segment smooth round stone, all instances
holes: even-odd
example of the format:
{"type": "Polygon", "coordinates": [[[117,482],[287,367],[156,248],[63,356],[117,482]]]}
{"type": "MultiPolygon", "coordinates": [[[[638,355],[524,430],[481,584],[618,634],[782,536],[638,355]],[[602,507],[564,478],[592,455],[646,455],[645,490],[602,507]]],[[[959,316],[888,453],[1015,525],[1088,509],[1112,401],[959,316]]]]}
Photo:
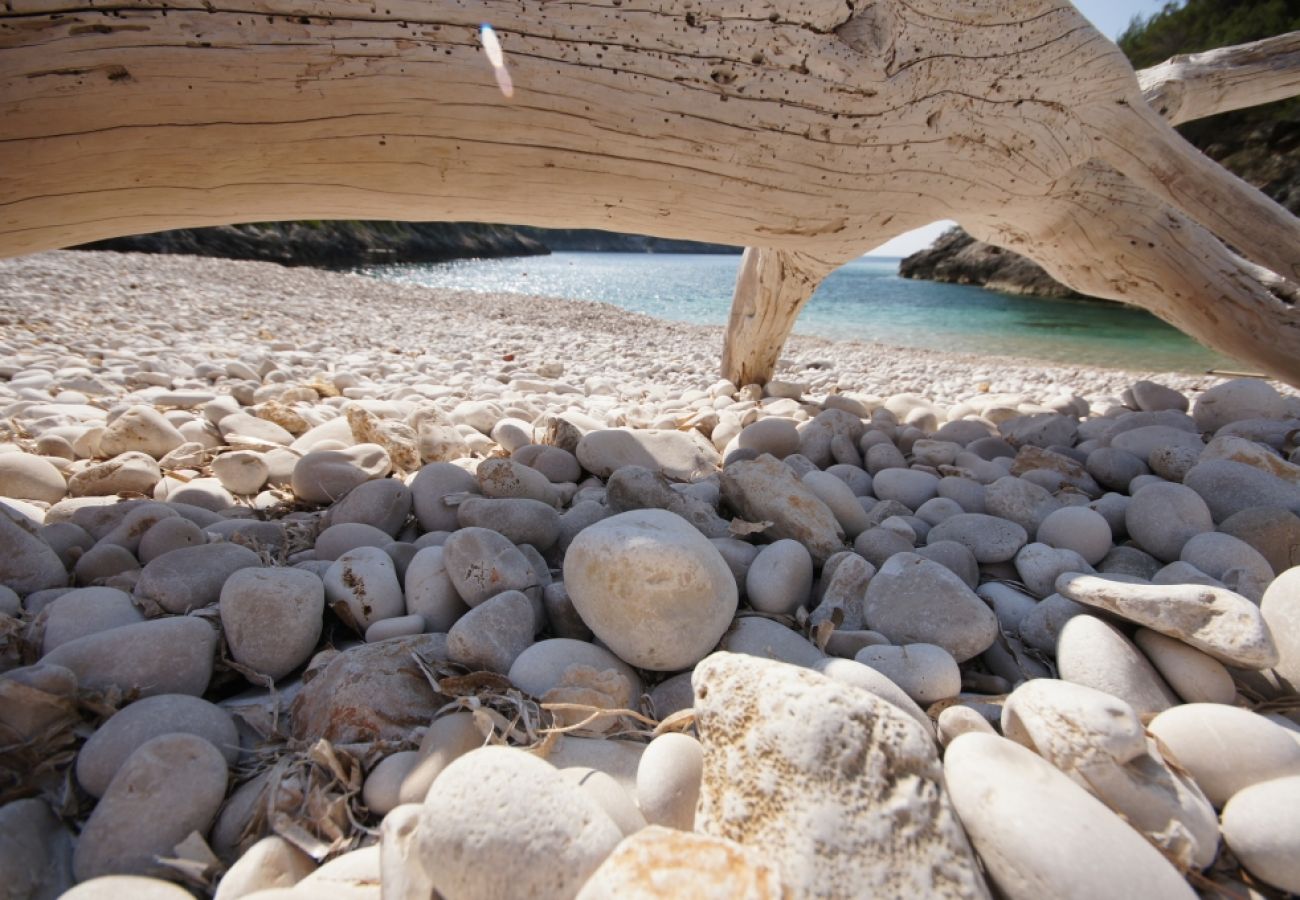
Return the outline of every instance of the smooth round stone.
{"type": "Polygon", "coordinates": [[[103,797],[115,775],[137,749],[154,738],[166,734],[179,733],[195,735],[206,740],[220,751],[227,763],[234,765],[239,755],[239,739],[234,720],[228,712],[201,698],[179,694],[168,694],[144,698],[126,706],[112,716],[91,735],[77,756],[76,767],[77,781],[93,797],[103,797]]]}
{"type": "Polygon", "coordinates": [[[0,454],[0,496],[24,500],[32,500],[52,504],[62,499],[67,491],[67,485],[59,469],[40,456],[21,452],[0,454]]]}
{"type": "Polygon", "coordinates": [[[100,543],[80,555],[73,569],[76,584],[86,585],[105,582],[114,576],[125,573],[138,573],[140,569],[139,562],[131,551],[117,544],[100,543]]]}
{"type": "Polygon", "coordinates": [[[471,474],[458,466],[448,463],[434,462],[422,467],[410,484],[413,509],[421,529],[425,531],[455,531],[459,526],[456,507],[447,505],[443,500],[447,495],[468,492],[478,492],[477,483],[471,474]]]}
{"type": "Polygon", "coordinates": [[[721,639],[720,648],[727,651],[781,661],[800,666],[813,666],[826,655],[800,634],[772,620],[755,616],[744,616],[736,619],[721,639]]]}
{"type": "Polygon", "coordinates": [[[942,648],[931,644],[910,644],[901,646],[868,646],[855,655],[854,660],[872,668],[889,678],[917,703],[924,706],[956,696],[961,690],[961,673],[953,657],[942,648]]]}
{"type": "Polygon", "coordinates": [[[243,569],[232,574],[223,585],[219,600],[219,613],[232,658],[238,663],[272,679],[280,679],[311,658],[321,633],[325,601],[325,587],[316,575],[300,569],[276,567],[243,569]]]}
{"type": "Polygon", "coordinates": [[[323,520],[327,526],[352,523],[371,526],[390,536],[395,536],[406,522],[412,507],[412,490],[395,478],[381,478],[358,485],[328,510],[323,520]]]}
{"type": "Polygon", "coordinates": [[[782,539],[760,549],[747,571],[745,578],[746,592],[751,606],[756,610],[777,614],[791,615],[809,600],[813,582],[813,559],[803,544],[791,539],[782,539]]]}
{"type": "Polygon", "coordinates": [[[1126,491],[1134,478],[1150,473],[1145,459],[1120,448],[1109,446],[1096,448],[1089,453],[1085,465],[1086,470],[1102,487],[1114,491],[1126,491]]]}
{"type": "Polygon", "coordinates": [[[868,692],[898,708],[923,727],[927,734],[933,735],[934,729],[930,719],[921,707],[896,684],[882,673],[855,660],[823,656],[808,667],[832,679],[868,692]]]}
{"type": "Polygon", "coordinates": [[[1037,530],[1036,541],[1056,548],[1073,550],[1091,566],[1098,564],[1110,550],[1112,545],[1112,531],[1105,518],[1093,510],[1086,507],[1066,507],[1055,511],[1047,516],[1037,530]]]}
{"type": "Polygon", "coordinates": [[[559,540],[561,533],[560,515],[552,505],[540,501],[522,498],[508,499],[493,499],[470,497],[462,502],[457,509],[459,525],[463,528],[482,528],[497,532],[514,544],[529,544],[541,550],[547,550],[559,540]]]}
{"type": "Polygon", "coordinates": [[[647,822],[630,792],[611,776],[599,770],[588,767],[568,767],[560,770],[562,778],[579,789],[602,808],[617,825],[624,836],[633,834],[647,827],[647,822]]]}
{"type": "Polygon", "coordinates": [[[1300,893],[1300,775],[1260,783],[1237,792],[1225,805],[1222,816],[1222,833],[1226,843],[1240,863],[1255,877],[1280,890],[1291,893],[1300,893]]]}
{"type": "Polygon", "coordinates": [[[1295,566],[1300,566],[1300,516],[1278,506],[1242,510],[1225,519],[1219,524],[1219,531],[1239,538],[1257,550],[1266,560],[1276,574],[1295,566]]]}
{"type": "Polygon", "coordinates": [[[400,804],[400,793],[402,784],[421,759],[417,751],[399,751],[383,758],[366,777],[362,789],[362,801],[371,813],[380,816],[385,815],[400,804]]]}
{"type": "Polygon", "coordinates": [[[1073,549],[1058,549],[1043,543],[1031,543],[1025,545],[1015,556],[1015,568],[1025,586],[1037,597],[1046,597],[1054,592],[1056,579],[1065,572],[1092,572],[1092,567],[1073,549]]]}
{"type": "Polygon", "coordinates": [[[1146,551],[1164,563],[1178,559],[1184,545],[1195,535],[1214,530],[1213,520],[1208,507],[1197,493],[1184,485],[1162,483],[1146,485],[1134,494],[1126,512],[1125,523],[1129,535],[1146,551]]]}
{"type": "Polygon", "coordinates": [[[485,670],[506,674],[521,653],[532,643],[535,630],[535,621],[533,603],[521,591],[506,591],[493,596],[471,609],[454,624],[447,634],[449,658],[474,670],[485,670]]]}
{"type": "Polygon", "coordinates": [[[168,612],[178,614],[205,607],[217,601],[223,585],[230,576],[242,569],[262,566],[262,561],[256,552],[237,544],[221,542],[177,549],[156,558],[145,566],[135,589],[136,596],[152,601],[168,612]]]}
{"type": "Polygon", "coordinates": [[[467,527],[454,532],[443,545],[443,558],[447,573],[460,596],[471,607],[477,606],[495,594],[508,590],[526,590],[537,583],[536,573],[526,557],[506,537],[492,530],[478,527],[467,527]]]}
{"type": "Polygon", "coordinates": [[[866,449],[865,456],[865,467],[873,478],[884,470],[893,468],[906,469],[907,465],[904,455],[895,445],[884,438],[879,442],[873,444],[866,449]]]}
{"type": "Polygon", "coordinates": [[[665,429],[628,429],[598,429],[583,435],[574,451],[583,468],[601,478],[606,478],[616,469],[625,465],[639,465],[657,472],[674,481],[695,481],[715,472],[721,459],[717,451],[698,431],[685,432],[665,429]]]}
{"type": "Polygon", "coordinates": [[[118,771],[83,828],[74,855],[74,871],[79,881],[113,874],[165,875],[172,871],[156,863],[156,857],[172,857],[175,847],[193,832],[206,834],[224,798],[228,780],[226,759],[209,741],[194,735],[172,733],[153,738],[133,752],[118,771]]]}
{"type": "Polygon", "coordinates": [[[433,720],[425,732],[418,749],[419,761],[402,782],[399,798],[402,803],[422,803],[435,779],[450,763],[473,750],[483,747],[486,739],[475,723],[472,713],[463,711],[447,714],[433,720]]]}
{"type": "Polygon", "coordinates": [[[502,458],[489,458],[480,462],[476,470],[476,478],[483,497],[495,499],[528,499],[544,503],[553,507],[559,506],[559,495],[556,489],[544,474],[510,459],[502,458]]]}
{"type": "Polygon", "coordinates": [[[923,558],[936,562],[958,575],[972,590],[978,585],[980,576],[979,565],[973,554],[965,545],[949,540],[938,540],[929,543],[925,546],[916,548],[915,553],[923,558]]]}
{"type": "Polygon", "coordinates": [[[1110,446],[1131,453],[1154,467],[1156,463],[1152,458],[1156,451],[1170,449],[1189,452],[1198,456],[1205,446],[1199,434],[1193,433],[1180,428],[1166,425],[1147,425],[1128,430],[1113,436],[1110,446]]]}
{"type": "Polygon", "coordinates": [[[217,885],[213,900],[237,900],[263,890],[292,887],[317,868],[316,863],[308,855],[291,843],[278,835],[271,835],[260,840],[250,848],[226,871],[217,885]]]}
{"type": "Polygon", "coordinates": [[[1189,703],[1211,703],[1232,704],[1236,694],[1236,688],[1231,675],[1223,664],[1206,654],[1175,639],[1145,628],[1138,628],[1133,640],[1182,700],[1189,703]]]}
{"type": "Polygon", "coordinates": [[[757,454],[768,453],[780,459],[798,452],[800,444],[800,437],[793,421],[785,418],[770,417],[755,422],[743,428],[734,440],[737,448],[753,450],[757,454]]]}
{"type": "Polygon", "coordinates": [[[1011,521],[984,514],[963,513],[949,517],[930,530],[927,538],[928,542],[954,541],[968,548],[979,563],[993,563],[1011,560],[1028,539],[1025,529],[1011,521]]]}
{"type": "Polygon", "coordinates": [[[303,502],[322,504],[334,502],[362,483],[385,476],[391,469],[391,462],[387,451],[377,444],[364,443],[340,450],[315,450],[304,455],[293,468],[292,488],[296,497],[303,502]]]}
{"type": "Polygon", "coordinates": [[[998,479],[985,487],[985,506],[988,514],[1013,522],[1021,527],[1027,534],[1036,534],[1038,527],[1049,514],[1059,508],[1061,504],[1049,491],[1022,478],[1007,476],[998,479]]]}
{"type": "Polygon", "coordinates": [[[345,553],[330,566],[323,579],[326,600],[335,607],[341,603],[347,610],[361,633],[378,621],[406,614],[404,598],[393,560],[384,550],[374,547],[361,547],[345,553]]]}
{"type": "MultiPolygon", "coordinates": [[[[555,638],[535,643],[520,653],[509,668],[509,680],[518,688],[544,702],[569,703],[614,710],[635,708],[642,689],[641,682],[635,671],[612,653],[598,646],[583,641],[561,638],[555,638]]],[[[587,711],[562,711],[558,714],[564,725],[575,724],[590,716],[587,711]]],[[[588,727],[603,730],[601,720],[594,720],[588,727]]]]}
{"type": "Polygon", "coordinates": [[[212,676],[217,640],[216,630],[200,619],[189,617],[169,617],[109,629],[64,643],[42,657],[42,662],[65,667],[74,672],[81,687],[101,691],[115,687],[125,693],[137,690],[141,697],[177,693],[199,696],[205,691],[212,676]]]}
{"type": "Polygon", "coordinates": [[[660,671],[678,671],[692,666],[711,651],[731,623],[739,601],[736,582],[718,550],[703,535],[678,515],[662,510],[638,510],[613,516],[583,530],[570,546],[564,561],[564,583],[576,610],[595,634],[620,658],[634,666],[660,671]]]}
{"type": "Polygon", "coordinates": [[[105,587],[87,587],[70,591],[55,599],[44,610],[44,634],[41,653],[48,653],[60,645],[84,636],[144,621],[144,616],[133,604],[129,595],[123,591],[105,587]]]}
{"type": "Polygon", "coordinates": [[[848,538],[852,539],[868,527],[867,515],[854,493],[846,483],[830,473],[819,471],[810,471],[801,478],[801,482],[829,507],[848,538]]]}
{"type": "Polygon", "coordinates": [[[594,799],[563,779],[559,771],[545,761],[518,749],[486,747],[462,756],[444,770],[425,800],[418,833],[419,853],[439,894],[466,900],[495,900],[506,895],[545,898],[571,898],[622,838],[622,831],[594,799]]]}
{"type": "Polygon", "coordinates": [[[185,442],[184,436],[154,407],[137,405],[129,408],[111,422],[100,437],[100,454],[110,457],[129,452],[141,452],[157,460],[185,442]]]}
{"type": "Polygon", "coordinates": [[[699,741],[689,735],[670,732],[661,735],[650,742],[641,758],[636,777],[636,795],[641,811],[649,824],[689,831],[693,829],[703,770],[703,749],[699,741]]]}
{"type": "Polygon", "coordinates": [[[1097,568],[1098,572],[1107,575],[1136,577],[1145,581],[1153,578],[1162,568],[1159,561],[1146,552],[1130,546],[1114,546],[1097,568]]]}
{"type": "Polygon", "coordinates": [[[1056,648],[1057,665],[1060,679],[1093,688],[1126,701],[1141,715],[1157,713],[1177,704],[1178,700],[1146,657],[1115,627],[1090,615],[1077,615],[1069,620],[1061,629],[1056,648]]]}
{"type": "Polygon", "coordinates": [[[141,535],[139,545],[136,552],[140,562],[146,565],[166,553],[173,551],[206,543],[207,539],[202,529],[192,521],[179,516],[173,516],[160,519],[141,535]]]}
{"type": "Polygon", "coordinates": [[[107,496],[125,492],[151,494],[161,478],[162,474],[157,462],[146,453],[127,452],[101,463],[96,463],[73,474],[68,482],[68,491],[72,497],[107,496]]]}
{"type": "Polygon", "coordinates": [[[1139,409],[1145,411],[1172,410],[1186,412],[1189,406],[1187,396],[1166,386],[1147,380],[1138,380],[1131,388],[1133,399],[1139,409]]]}
{"type": "Polygon", "coordinates": [[[33,797],[9,801],[0,807],[0,875],[7,898],[41,900],[66,895],[65,891],[72,886],[72,862],[73,836],[44,799],[33,797]]]}
{"type": "Polygon", "coordinates": [[[854,541],[854,551],[878,568],[896,554],[912,552],[915,548],[912,541],[896,531],[882,527],[875,527],[862,532],[854,541]]]}
{"type": "Polygon", "coordinates": [[[381,620],[376,622],[366,629],[363,639],[368,643],[374,643],[394,638],[410,636],[423,633],[428,630],[424,619],[418,613],[381,620]]]}
{"type": "Polygon", "coordinates": [[[963,662],[983,652],[995,641],[998,631],[997,619],[981,599],[957,576],[939,564],[910,553],[899,553],[888,559],[868,584],[864,605],[867,627],[883,634],[896,644],[927,643],[938,645],[951,654],[957,662],[963,662]]]}
{"type": "Polygon", "coordinates": [[[939,480],[937,476],[922,471],[902,468],[889,468],[873,474],[873,492],[879,500],[894,500],[914,511],[927,501],[937,496],[939,480]]]}
{"type": "Polygon", "coordinates": [[[661,721],[675,713],[693,707],[694,696],[690,681],[692,669],[669,678],[655,686],[650,692],[651,706],[654,716],[661,721]]]}
{"type": "Polygon", "coordinates": [[[1237,570],[1231,577],[1234,582],[1233,589],[1257,603],[1261,601],[1265,588],[1274,580],[1274,572],[1266,559],[1247,543],[1230,535],[1218,532],[1207,532],[1193,537],[1184,545],[1179,558],[1213,578],[1222,582],[1237,570]]]}
{"type": "Polygon", "coordinates": [[[968,733],[954,739],[944,757],[944,777],[954,806],[1000,895],[1012,900],[1040,900],[1045,897],[1079,900],[1112,896],[1191,899],[1196,896],[1181,875],[1146,839],[1110,811],[1107,807],[1041,757],[1010,740],[986,734],[968,733]],[[1079,847],[1089,847],[1088,854],[1079,854],[1079,847]]]}
{"type": "Polygon", "coordinates": [[[272,421],[244,413],[238,412],[221,417],[217,425],[223,439],[228,439],[233,435],[252,439],[263,443],[287,446],[293,443],[295,437],[289,431],[272,421]]]}
{"type": "Polygon", "coordinates": [[[9,511],[4,505],[0,505],[0,547],[6,548],[0,555],[0,584],[23,596],[42,590],[66,586],[68,582],[68,573],[55,550],[40,537],[39,530],[23,517],[9,511]]]}
{"type": "Polygon", "coordinates": [[[1262,716],[1244,709],[1213,703],[1192,703],[1169,709],[1155,717],[1146,727],[1163,744],[1181,767],[1188,772],[1216,808],[1221,807],[1237,792],[1257,784],[1300,774],[1300,747],[1284,729],[1262,716]]]}
{"type": "Polygon", "coordinates": [[[236,495],[249,495],[257,493],[267,482],[269,475],[269,469],[261,454],[250,451],[231,451],[218,456],[212,461],[211,468],[213,473],[227,490],[236,495]]]}
{"type": "Polygon", "coordinates": [[[17,593],[10,588],[0,585],[0,615],[16,617],[22,612],[22,602],[17,593]]]}
{"type": "Polygon", "coordinates": [[[576,899],[683,897],[718,898],[734,897],[771,898],[785,896],[789,890],[782,882],[776,867],[758,850],[724,838],[650,825],[625,839],[606,859],[582,888],[576,899]]]}
{"type": "Polygon", "coordinates": [[[316,559],[333,561],[349,551],[362,547],[385,547],[392,542],[392,536],[376,527],[361,523],[339,523],[325,528],[317,536],[314,546],[316,559]]]}
{"type": "Polygon", "coordinates": [[[512,452],[512,459],[542,473],[554,484],[575,483],[581,479],[581,466],[573,454],[561,448],[548,445],[531,444],[512,452]]]}
{"type": "Polygon", "coordinates": [[[407,612],[421,616],[430,632],[446,633],[469,608],[459,594],[447,571],[442,546],[420,548],[407,566],[405,577],[405,601],[407,612]]]}
{"type": "Polygon", "coordinates": [[[946,748],[960,735],[972,732],[996,735],[996,731],[986,718],[976,710],[966,705],[954,705],[946,708],[940,713],[936,722],[937,737],[941,745],[946,748]]]}
{"type": "Polygon", "coordinates": [[[1260,610],[1277,646],[1280,658],[1274,669],[1278,678],[1294,690],[1300,689],[1300,565],[1280,573],[1264,593],[1260,606],[1260,610]]]}
{"type": "Polygon", "coordinates": [[[1275,388],[1265,381],[1257,379],[1236,379],[1215,386],[1197,395],[1192,410],[1192,416],[1198,429],[1203,432],[1214,432],[1225,425],[1239,420],[1261,418],[1266,419],[1283,418],[1286,414],[1285,401],[1275,388]]]}
{"type": "Polygon", "coordinates": [[[124,875],[110,875],[83,881],[61,895],[59,900],[118,900],[123,897],[135,900],[193,900],[193,894],[173,883],[156,878],[124,875]]]}
{"type": "Polygon", "coordinates": [[[1203,498],[1215,521],[1222,521],[1233,515],[1250,508],[1276,506],[1300,513],[1300,485],[1253,466],[1227,459],[1211,459],[1197,464],[1184,478],[1184,484],[1203,498]]]}

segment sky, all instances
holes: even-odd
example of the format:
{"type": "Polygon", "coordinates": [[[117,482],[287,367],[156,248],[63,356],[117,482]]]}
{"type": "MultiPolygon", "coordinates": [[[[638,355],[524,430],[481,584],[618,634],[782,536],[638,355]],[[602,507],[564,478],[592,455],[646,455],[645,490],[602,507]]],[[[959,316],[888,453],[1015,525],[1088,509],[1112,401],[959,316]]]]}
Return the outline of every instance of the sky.
{"type": "MultiPolygon", "coordinates": [[[[1146,17],[1158,11],[1164,4],[1164,0],[1074,0],[1076,6],[1096,27],[1113,40],[1127,28],[1128,24],[1135,15],[1146,17]]],[[[927,247],[944,231],[956,223],[949,221],[935,223],[900,236],[870,252],[868,256],[898,257],[905,256],[927,247]]]]}

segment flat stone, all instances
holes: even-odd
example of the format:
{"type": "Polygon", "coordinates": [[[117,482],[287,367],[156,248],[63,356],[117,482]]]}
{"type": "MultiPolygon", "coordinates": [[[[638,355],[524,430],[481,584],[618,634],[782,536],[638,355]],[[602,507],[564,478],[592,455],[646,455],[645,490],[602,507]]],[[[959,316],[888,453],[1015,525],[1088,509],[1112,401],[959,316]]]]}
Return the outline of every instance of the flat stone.
{"type": "Polygon", "coordinates": [[[1192,899],[1196,896],[1178,871],[1142,835],[1121,820],[1102,803],[1037,754],[1012,741],[992,735],[973,733],[959,735],[948,747],[944,760],[944,777],[955,807],[999,894],[1011,900],[1039,900],[1043,897],[1084,898],[1128,896],[1192,899]],[[1089,847],[1088,854],[1079,854],[1079,847],[1089,847]]]}
{"type": "Polygon", "coordinates": [[[424,674],[411,658],[414,652],[427,661],[446,660],[446,636],[428,634],[356,646],[338,654],[306,684],[294,699],[290,711],[291,735],[298,740],[312,742],[322,737],[336,744],[406,739],[414,728],[426,725],[442,702],[434,693],[424,674]]]}
{"type": "Polygon", "coordinates": [[[81,748],[76,761],[77,782],[93,797],[102,797],[117,773],[135,751],[153,738],[166,734],[179,733],[195,735],[206,740],[220,752],[227,763],[233,765],[239,757],[239,737],[232,715],[219,707],[198,697],[181,694],[167,694],[143,698],[122,708],[99,727],[81,748]]]}
{"type": "Polygon", "coordinates": [[[1280,778],[1300,775],[1300,746],[1286,730],[1262,716],[1245,709],[1213,703],[1192,703],[1167,710],[1154,718],[1146,727],[1160,741],[1181,767],[1188,772],[1216,807],[1221,807],[1239,791],[1280,778]]]}
{"type": "Polygon", "coordinates": [[[199,696],[205,691],[212,676],[217,640],[216,630],[200,619],[188,617],[168,617],[119,627],[85,636],[60,645],[42,658],[42,662],[65,667],[75,673],[81,687],[100,691],[115,688],[125,693],[135,691],[142,697],[175,693],[199,696]]]}
{"type": "Polygon", "coordinates": [[[166,734],[149,740],[126,759],[83,828],[74,855],[74,871],[79,882],[105,875],[124,874],[165,876],[175,872],[157,863],[157,857],[172,857],[175,847],[192,833],[206,834],[225,796],[228,779],[226,761],[209,741],[191,734],[166,734]]]}
{"type": "Polygon", "coordinates": [[[722,497],[741,517],[749,521],[773,523],[764,533],[773,540],[792,539],[802,543],[819,566],[835,553],[845,549],[844,532],[829,507],[797,479],[790,468],[768,454],[754,460],[737,462],[726,467],[721,474],[722,497]]]}
{"type": "Polygon", "coordinates": [[[162,476],[158,463],[147,454],[138,452],[126,452],[106,461],[93,464],[73,474],[68,483],[68,491],[72,497],[105,496],[121,493],[151,494],[162,476]]]}
{"type": "Polygon", "coordinates": [[[583,791],[565,781],[552,765],[522,750],[488,746],[460,757],[442,772],[424,802],[418,833],[420,855],[438,893],[449,897],[490,900],[506,896],[523,896],[557,900],[574,896],[622,838],[621,831],[605,811],[583,791]]]}
{"type": "Polygon", "coordinates": [[[223,586],[228,578],[241,569],[260,567],[263,561],[254,551],[234,543],[220,542],[176,549],[157,557],[144,567],[134,590],[135,597],[151,603],[170,613],[181,614],[208,606],[218,601],[223,586]]]}
{"type": "Polygon", "coordinates": [[[957,576],[942,566],[911,553],[900,553],[890,557],[872,579],[867,590],[865,608],[868,627],[885,635],[896,644],[927,643],[938,645],[951,654],[957,662],[963,662],[983,652],[992,644],[998,632],[997,619],[980,598],[957,576]]]}
{"type": "Polygon", "coordinates": [[[0,496],[23,500],[31,500],[52,504],[62,499],[67,491],[67,485],[60,470],[41,456],[20,452],[0,454],[0,496]]]}
{"type": "Polygon", "coordinates": [[[1300,514],[1300,486],[1252,466],[1226,459],[1214,459],[1200,462],[1184,477],[1184,484],[1201,496],[1215,520],[1220,522],[1241,511],[1257,507],[1280,507],[1300,514]]]}
{"type": "Polygon", "coordinates": [[[704,834],[739,841],[779,867],[785,889],[799,896],[836,895],[848,885],[863,895],[987,897],[977,863],[946,795],[933,741],[927,732],[892,705],[867,692],[798,667],[736,654],[718,653],[700,663],[693,678],[697,726],[705,758],[695,829],[704,834]]]}
{"type": "Polygon", "coordinates": [[[948,518],[931,529],[927,537],[927,542],[954,541],[968,548],[979,563],[1003,562],[1012,559],[1028,539],[1025,529],[1014,522],[985,514],[962,513],[948,518]]]}
{"type": "Polygon", "coordinates": [[[626,838],[612,851],[579,892],[577,900],[602,900],[615,897],[639,900],[667,897],[690,897],[702,900],[729,900],[735,896],[751,900],[775,900],[787,896],[777,866],[760,852],[735,841],[652,825],[626,838]]]}
{"type": "Polygon", "coordinates": [[[559,540],[561,533],[560,516],[554,507],[546,503],[530,499],[493,499],[470,497],[462,502],[457,509],[459,525],[463,528],[485,528],[499,533],[515,544],[529,544],[543,551],[549,549],[559,540]]]}
{"type": "Polygon", "coordinates": [[[1278,651],[1259,608],[1245,598],[1226,589],[1194,585],[1148,585],[1127,583],[1094,576],[1067,573],[1058,578],[1056,587],[1059,593],[1077,602],[1102,610],[1186,643],[1231,666],[1252,669],[1270,668],[1278,663],[1278,651]]]}
{"type": "Polygon", "coordinates": [[[1070,619],[1061,629],[1056,648],[1056,657],[1059,676],[1063,680],[1095,689],[1122,699],[1142,715],[1158,713],[1178,703],[1178,699],[1135,645],[1113,626],[1089,615],[1079,615],[1070,619]]]}
{"type": "Polygon", "coordinates": [[[274,680],[281,678],[307,661],[314,651],[321,634],[326,592],[320,578],[309,572],[298,569],[277,567],[243,569],[232,574],[223,585],[219,600],[220,617],[232,658],[238,663],[274,680]]]}
{"type": "Polygon", "coordinates": [[[1284,892],[1300,894],[1300,777],[1293,776],[1273,780],[1244,789],[1235,794],[1224,807],[1222,821],[1223,839],[1240,863],[1255,877],[1284,892]]]}
{"type": "Polygon", "coordinates": [[[612,516],[582,531],[570,546],[564,561],[564,583],[575,608],[592,631],[620,658],[634,666],[661,671],[676,671],[690,667],[712,650],[733,618],[739,600],[735,579],[716,548],[684,519],[662,510],[640,510],[612,516]]]}
{"type": "Polygon", "coordinates": [[[296,497],[303,502],[321,504],[332,503],[346,495],[350,490],[367,481],[385,476],[391,469],[391,461],[387,452],[377,444],[363,443],[341,450],[314,450],[301,457],[293,469],[292,488],[296,497]]]}
{"type": "Polygon", "coordinates": [[[638,465],[660,473],[673,481],[696,481],[716,471],[721,461],[718,451],[696,431],[605,429],[584,434],[576,447],[576,456],[585,469],[598,477],[606,478],[622,465],[638,465]]]}
{"type": "Polygon", "coordinates": [[[1286,414],[1285,402],[1277,390],[1265,381],[1257,379],[1236,379],[1215,386],[1197,395],[1192,411],[1192,415],[1198,429],[1205,432],[1213,432],[1234,421],[1256,418],[1283,418],[1286,414]]]}

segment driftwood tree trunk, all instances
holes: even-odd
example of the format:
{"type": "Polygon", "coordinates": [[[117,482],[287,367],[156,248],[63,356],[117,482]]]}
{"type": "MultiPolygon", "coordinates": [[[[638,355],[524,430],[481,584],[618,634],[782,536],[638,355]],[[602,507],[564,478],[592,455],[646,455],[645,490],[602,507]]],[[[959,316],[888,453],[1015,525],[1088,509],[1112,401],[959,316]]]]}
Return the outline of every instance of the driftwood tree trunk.
{"type": "MultiPolygon", "coordinates": [[[[202,5],[155,0],[99,8],[70,0],[0,0],[0,254],[16,254],[147,230],[269,219],[381,218],[501,221],[544,226],[599,227],[754,246],[754,352],[729,348],[729,362],[761,379],[772,352],[758,349],[793,316],[767,309],[773,298],[797,307],[796,287],[776,287],[776,272],[807,287],[830,262],[848,260],[902,232],[940,218],[973,219],[1024,243],[1036,259],[1061,271],[1114,271],[1140,286],[1125,297],[1143,305],[1214,309],[1239,302],[1222,279],[1174,296],[1161,286],[1171,269],[1212,253],[1213,234],[1269,270],[1294,279],[1300,266],[1300,223],[1256,191],[1203,158],[1146,106],[1138,80],[1118,49],[1060,0],[527,0],[396,1],[371,6],[351,0],[206,0],[202,5]],[[1097,166],[1119,176],[1081,184],[1115,190],[1111,212],[1080,218],[1084,238],[1072,243],[1051,239],[1084,175],[1097,166]],[[1202,225],[1167,235],[1167,252],[1144,255],[1141,269],[1109,239],[1163,214],[1202,225]],[[513,99],[502,97],[479,45],[478,25],[495,25],[515,84],[513,99]]],[[[1270,352],[1237,353],[1290,380],[1300,380],[1300,346],[1287,331],[1270,352]]]]}

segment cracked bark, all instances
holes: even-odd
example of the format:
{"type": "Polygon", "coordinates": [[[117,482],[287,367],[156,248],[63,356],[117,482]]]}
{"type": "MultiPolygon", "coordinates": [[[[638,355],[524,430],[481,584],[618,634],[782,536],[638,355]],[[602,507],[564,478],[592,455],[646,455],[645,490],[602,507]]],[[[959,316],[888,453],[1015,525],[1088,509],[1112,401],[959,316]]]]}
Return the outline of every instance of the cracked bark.
{"type": "MultiPolygon", "coordinates": [[[[1125,281],[1125,299],[1192,321],[1184,306],[1216,311],[1242,301],[1229,283],[1262,289],[1258,270],[1237,260],[1229,276],[1173,291],[1162,286],[1189,260],[1219,258],[1225,238],[1256,264],[1293,276],[1300,261],[1300,222],[1202,159],[1142,103],[1142,87],[1120,52],[1073,9],[1054,0],[812,0],[588,0],[475,0],[433,5],[416,0],[361,6],[349,0],[247,0],[239,5],[147,2],[100,8],[54,0],[3,0],[0,31],[0,254],[12,255],[140,231],[276,219],[356,218],[477,221],[620,230],[752,246],[754,315],[736,327],[726,358],[742,381],[765,379],[800,304],[795,297],[833,266],[913,227],[945,217],[977,223],[1058,271],[1099,271],[1125,281]],[[478,44],[477,26],[487,20],[498,31],[516,89],[513,101],[501,97],[478,44]],[[1203,227],[1168,229],[1155,254],[1111,239],[1171,215],[1203,227]],[[1113,191],[1073,222],[1068,218],[1092,189],[1113,191]],[[1053,237],[1065,225],[1085,231],[1086,241],[1053,237]],[[1116,177],[1088,180],[1103,162],[1116,177]]],[[[1300,378],[1293,309],[1258,308],[1263,331],[1235,354],[1294,382],[1300,378]]]]}

